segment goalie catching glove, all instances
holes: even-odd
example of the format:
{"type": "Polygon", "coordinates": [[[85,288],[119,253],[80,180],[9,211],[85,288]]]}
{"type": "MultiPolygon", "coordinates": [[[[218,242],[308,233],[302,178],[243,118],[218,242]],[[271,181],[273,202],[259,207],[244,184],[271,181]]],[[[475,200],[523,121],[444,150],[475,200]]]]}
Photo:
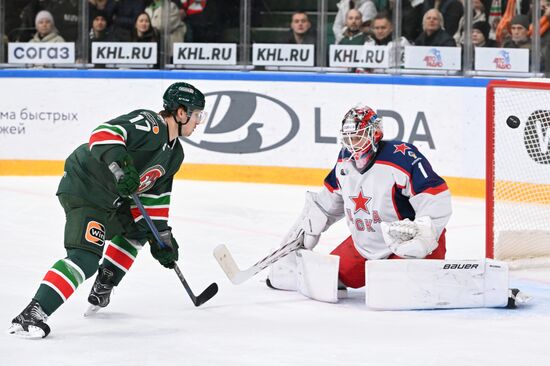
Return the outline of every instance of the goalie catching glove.
{"type": "Polygon", "coordinates": [[[430,217],[429,216],[419,217],[412,221],[408,219],[392,222],[381,222],[381,228],[384,240],[394,254],[403,258],[424,258],[430,254],[437,248],[438,244],[436,237],[436,232],[430,217]]]}
{"type": "Polygon", "coordinates": [[[310,250],[316,246],[320,238],[320,234],[328,228],[328,217],[324,210],[315,201],[316,193],[310,192],[306,192],[306,198],[303,210],[283,240],[283,244],[293,241],[301,235],[303,234],[303,247],[310,250]]]}
{"type": "Polygon", "coordinates": [[[166,247],[160,248],[158,244],[152,235],[149,239],[150,248],[152,256],[157,260],[165,267],[171,269],[175,267],[175,263],[178,259],[178,251],[179,247],[176,241],[172,235],[170,230],[166,230],[158,233],[166,247]]]}

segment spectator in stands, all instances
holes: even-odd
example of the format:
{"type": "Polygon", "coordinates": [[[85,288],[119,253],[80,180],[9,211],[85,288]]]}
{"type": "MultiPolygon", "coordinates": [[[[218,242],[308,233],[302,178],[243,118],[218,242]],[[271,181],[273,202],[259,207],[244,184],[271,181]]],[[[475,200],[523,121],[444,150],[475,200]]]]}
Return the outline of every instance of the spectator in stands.
{"type": "Polygon", "coordinates": [[[89,11],[90,25],[93,21],[93,19],[98,12],[102,12],[105,17],[106,22],[111,25],[114,10],[115,2],[117,0],[88,0],[89,4],[89,11]]]}
{"type": "Polygon", "coordinates": [[[419,36],[422,31],[423,5],[423,0],[403,0],[402,3],[402,21],[401,19],[402,35],[406,38],[411,42],[415,40],[419,36]]]}
{"type": "MultiPolygon", "coordinates": [[[[374,39],[375,45],[383,46],[387,44],[389,52],[390,67],[396,67],[395,56],[395,47],[393,39],[393,26],[390,14],[384,11],[377,14],[373,22],[374,39]]],[[[404,47],[411,45],[405,37],[400,37],[399,42],[399,65],[403,65],[404,47]]]]}
{"type": "MultiPolygon", "coordinates": [[[[208,43],[221,41],[222,35],[226,22],[233,22],[236,17],[238,27],[240,0],[224,0],[223,2],[211,0],[174,0],[180,9],[180,19],[185,22],[187,29],[185,36],[185,42],[199,42],[208,43]],[[237,15],[231,14],[237,9],[237,15]]],[[[255,9],[254,4],[251,9],[255,9]]],[[[252,19],[254,21],[254,14],[252,19]]]]}
{"type": "Polygon", "coordinates": [[[20,26],[18,31],[12,37],[10,34],[10,39],[16,42],[27,42],[34,36],[35,32],[35,19],[38,12],[42,10],[46,10],[47,2],[49,0],[30,0],[27,4],[23,9],[20,15],[20,26]]]}
{"type": "Polygon", "coordinates": [[[356,9],[349,9],[346,15],[346,25],[344,29],[343,37],[338,44],[343,45],[354,45],[373,44],[374,40],[367,33],[363,32],[362,21],[362,14],[356,9]]]}
{"type": "Polygon", "coordinates": [[[457,45],[454,40],[443,28],[443,15],[436,9],[429,9],[424,15],[422,25],[423,23],[423,31],[415,41],[414,44],[418,46],[434,46],[453,47],[457,45]]]}
{"type": "Polygon", "coordinates": [[[457,31],[460,18],[464,15],[464,9],[462,3],[457,0],[424,0],[423,7],[424,14],[431,9],[436,9],[442,14],[443,20],[442,24],[446,24],[444,30],[452,37],[457,31]]]}
{"type": "Polygon", "coordinates": [[[159,46],[161,38],[159,31],[154,27],[152,26],[152,22],[150,17],[148,13],[144,11],[137,16],[135,22],[134,27],[132,31],[130,41],[133,42],[153,42],[157,43],[157,63],[153,66],[158,69],[160,57],[159,46]]]}
{"type": "Polygon", "coordinates": [[[340,41],[343,37],[345,30],[347,14],[350,9],[355,9],[359,11],[362,15],[362,23],[368,23],[372,21],[377,13],[376,7],[372,0],[340,0],[337,4],[338,10],[335,19],[333,27],[333,31],[335,39],[335,44],[340,44],[340,41]]]}
{"type": "Polygon", "coordinates": [[[95,10],[91,17],[91,28],[89,33],[90,47],[92,42],[105,42],[110,40],[110,34],[107,28],[108,24],[108,16],[106,12],[102,10],[95,10]]]}
{"type": "Polygon", "coordinates": [[[395,1],[396,0],[372,0],[375,6],[378,13],[383,12],[387,12],[389,15],[392,12],[395,1]]]}
{"type": "Polygon", "coordinates": [[[290,26],[290,30],[288,34],[284,36],[280,43],[295,44],[315,44],[316,40],[316,36],[312,30],[312,25],[309,19],[308,14],[304,11],[295,11],[292,15],[290,26]]]}
{"type": "Polygon", "coordinates": [[[492,40],[496,40],[496,30],[502,18],[503,10],[503,3],[502,5],[503,0],[483,0],[484,2],[485,11],[487,18],[487,20],[491,27],[489,37],[492,40]]]}
{"type": "Polygon", "coordinates": [[[513,17],[511,21],[511,28],[510,37],[503,43],[502,47],[507,48],[522,48],[531,49],[531,40],[529,36],[529,24],[530,24],[528,16],[520,14],[513,17]]]}
{"type": "MultiPolygon", "coordinates": [[[[172,55],[173,48],[173,44],[184,41],[186,30],[186,25],[181,21],[178,8],[176,4],[172,2],[169,2],[168,17],[168,26],[169,37],[168,48],[165,52],[169,55],[172,55]]],[[[144,11],[150,16],[151,24],[162,36],[163,32],[163,21],[162,16],[164,0],[153,0],[151,4],[144,11]]]]}
{"type": "MultiPolygon", "coordinates": [[[[471,39],[472,44],[473,48],[473,52],[471,61],[470,68],[475,68],[476,48],[481,47],[497,47],[496,41],[489,38],[491,27],[489,23],[485,21],[479,21],[472,24],[471,39]]],[[[465,49],[462,45],[462,55],[464,56],[465,49]]]]}
{"type": "Polygon", "coordinates": [[[152,26],[151,18],[147,12],[141,12],[136,18],[133,30],[131,36],[130,41],[135,42],[154,42],[158,43],[160,40],[160,35],[158,30],[152,26]]]}
{"type": "Polygon", "coordinates": [[[490,39],[489,36],[491,27],[489,23],[485,21],[475,22],[472,26],[472,32],[471,36],[473,47],[497,47],[496,41],[490,39]]]}
{"type": "Polygon", "coordinates": [[[37,31],[34,36],[29,42],[65,42],[64,38],[60,36],[55,26],[54,18],[50,12],[45,10],[41,10],[36,16],[35,21],[35,26],[37,31]]]}
{"type": "Polygon", "coordinates": [[[53,16],[55,23],[58,27],[60,35],[68,42],[75,42],[78,36],[79,22],[79,6],[80,0],[48,0],[46,8],[53,16]]]}
{"type": "MultiPolygon", "coordinates": [[[[473,0],[473,10],[472,23],[474,23],[482,21],[486,21],[486,17],[485,10],[482,0],[473,0]]],[[[462,45],[464,42],[464,34],[465,16],[463,15],[460,19],[457,32],[455,33],[453,37],[457,45],[462,45]]],[[[465,0],[459,0],[462,2],[465,0]]]]}
{"type": "Polygon", "coordinates": [[[145,10],[145,4],[143,0],[118,0],[115,1],[112,13],[112,25],[110,30],[112,37],[118,41],[128,41],[130,40],[135,21],[139,14],[145,10]]]}
{"type": "MultiPolygon", "coordinates": [[[[8,37],[9,41],[19,41],[19,36],[20,32],[25,31],[19,27],[21,27],[21,18],[22,12],[29,2],[29,0],[11,0],[5,4],[5,35],[8,37]]],[[[28,37],[25,41],[27,41],[30,39],[32,32],[28,32],[30,33],[28,37]]],[[[34,26],[31,30],[34,31],[34,26]]],[[[34,17],[32,20],[34,21],[34,17]]]]}

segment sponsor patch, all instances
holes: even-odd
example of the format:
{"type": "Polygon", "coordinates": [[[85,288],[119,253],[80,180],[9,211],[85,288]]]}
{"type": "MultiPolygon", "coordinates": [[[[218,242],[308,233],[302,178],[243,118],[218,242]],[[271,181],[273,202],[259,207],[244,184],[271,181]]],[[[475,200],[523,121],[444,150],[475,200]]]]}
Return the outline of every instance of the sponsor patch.
{"type": "Polygon", "coordinates": [[[86,241],[99,246],[103,246],[105,239],[105,226],[100,223],[96,221],[92,220],[87,223],[85,235],[85,239],[86,241]]]}

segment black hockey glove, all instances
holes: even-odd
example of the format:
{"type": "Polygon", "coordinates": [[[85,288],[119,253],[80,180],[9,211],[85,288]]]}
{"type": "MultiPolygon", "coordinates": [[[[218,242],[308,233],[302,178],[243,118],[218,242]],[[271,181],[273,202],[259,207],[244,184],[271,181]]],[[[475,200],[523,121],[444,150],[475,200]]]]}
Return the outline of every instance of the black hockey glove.
{"type": "Polygon", "coordinates": [[[178,259],[178,251],[179,247],[176,241],[172,235],[170,230],[166,230],[159,233],[162,240],[166,247],[161,249],[158,244],[154,237],[150,233],[149,241],[151,253],[154,258],[160,262],[164,267],[172,269],[175,265],[175,263],[178,259]]]}
{"type": "Polygon", "coordinates": [[[125,154],[121,159],[110,164],[109,163],[109,168],[114,175],[117,181],[116,185],[117,189],[121,196],[126,197],[136,192],[139,187],[140,183],[140,178],[136,168],[135,168],[132,157],[128,154],[125,154]]]}

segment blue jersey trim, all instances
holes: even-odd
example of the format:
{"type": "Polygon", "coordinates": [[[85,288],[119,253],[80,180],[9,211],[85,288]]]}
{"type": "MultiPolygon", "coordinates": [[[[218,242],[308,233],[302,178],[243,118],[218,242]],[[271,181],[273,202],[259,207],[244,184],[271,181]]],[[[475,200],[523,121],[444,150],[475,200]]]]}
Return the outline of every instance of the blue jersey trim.
{"type": "Polygon", "coordinates": [[[422,76],[394,75],[336,74],[271,72],[249,71],[206,71],[176,70],[172,71],[164,70],[118,70],[92,69],[88,70],[68,69],[5,69],[0,71],[0,78],[80,78],[95,79],[99,78],[114,79],[138,79],[195,80],[225,80],[258,81],[303,82],[390,85],[436,86],[455,87],[476,87],[485,88],[492,79],[487,78],[437,77],[422,76]]]}

